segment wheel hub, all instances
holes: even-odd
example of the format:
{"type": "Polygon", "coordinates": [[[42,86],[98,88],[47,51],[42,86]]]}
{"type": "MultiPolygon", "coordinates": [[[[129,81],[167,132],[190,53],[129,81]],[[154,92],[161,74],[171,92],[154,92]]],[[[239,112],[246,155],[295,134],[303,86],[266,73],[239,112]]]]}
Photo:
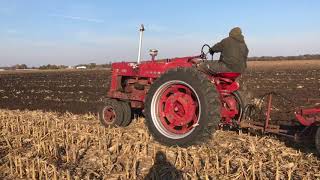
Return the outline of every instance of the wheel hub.
{"type": "Polygon", "coordinates": [[[165,129],[170,132],[176,134],[185,134],[189,132],[193,129],[195,124],[197,124],[198,120],[198,105],[197,100],[194,94],[190,88],[186,86],[178,84],[173,84],[168,87],[160,96],[158,111],[160,115],[160,122],[165,129]]]}
{"type": "Polygon", "coordinates": [[[105,122],[106,120],[106,123],[111,124],[109,123],[113,123],[116,117],[116,114],[113,108],[108,106],[104,108],[103,111],[103,118],[105,122]]]}
{"type": "Polygon", "coordinates": [[[165,110],[164,112],[169,122],[173,123],[176,126],[181,126],[185,125],[190,122],[193,118],[193,115],[195,111],[195,105],[191,96],[185,94],[180,92],[179,92],[172,95],[165,101],[165,110]]]}

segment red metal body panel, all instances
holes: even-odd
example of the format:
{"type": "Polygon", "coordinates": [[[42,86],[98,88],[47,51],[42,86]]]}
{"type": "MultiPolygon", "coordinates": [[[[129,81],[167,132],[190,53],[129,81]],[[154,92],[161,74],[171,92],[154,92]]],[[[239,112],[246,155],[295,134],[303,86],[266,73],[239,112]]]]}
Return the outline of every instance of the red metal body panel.
{"type": "Polygon", "coordinates": [[[222,103],[222,107],[220,111],[222,119],[224,124],[233,125],[232,119],[237,113],[238,115],[238,105],[235,99],[231,94],[233,92],[238,90],[240,86],[239,87],[239,83],[234,80],[241,75],[238,73],[226,72],[228,73],[219,73],[214,76],[210,77],[213,84],[215,84],[217,90],[218,90],[221,103],[222,103]]]}
{"type": "Polygon", "coordinates": [[[119,76],[130,76],[141,77],[156,78],[160,76],[160,74],[161,74],[172,68],[183,67],[191,67],[193,63],[189,61],[194,58],[198,57],[199,56],[194,56],[192,57],[187,57],[168,59],[152,61],[145,61],[138,65],[135,63],[125,62],[113,63],[112,66],[113,73],[115,73],[119,76]]]}
{"type": "Polygon", "coordinates": [[[295,112],[296,119],[303,125],[305,126],[309,126],[313,125],[318,122],[319,124],[320,122],[320,108],[312,108],[308,109],[301,109],[295,112]]]}
{"type": "Polygon", "coordinates": [[[140,78],[148,79],[149,83],[151,84],[153,80],[157,78],[162,74],[170,69],[180,67],[190,67],[194,64],[189,60],[200,56],[190,56],[192,57],[187,57],[168,59],[153,61],[145,61],[138,65],[136,63],[128,62],[121,62],[112,64],[112,77],[110,89],[107,95],[112,98],[129,99],[131,100],[144,101],[144,97],[146,92],[142,91],[138,91],[134,93],[126,94],[119,91],[119,77],[137,77],[137,81],[140,78]]]}

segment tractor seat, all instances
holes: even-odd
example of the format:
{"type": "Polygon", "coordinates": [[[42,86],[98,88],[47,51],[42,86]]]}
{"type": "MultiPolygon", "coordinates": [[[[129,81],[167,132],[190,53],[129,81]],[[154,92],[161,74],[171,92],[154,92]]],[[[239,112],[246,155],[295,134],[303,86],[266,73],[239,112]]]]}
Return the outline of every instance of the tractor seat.
{"type": "Polygon", "coordinates": [[[231,72],[220,72],[215,74],[217,75],[215,76],[219,77],[233,79],[235,79],[241,75],[241,73],[231,72]]]}

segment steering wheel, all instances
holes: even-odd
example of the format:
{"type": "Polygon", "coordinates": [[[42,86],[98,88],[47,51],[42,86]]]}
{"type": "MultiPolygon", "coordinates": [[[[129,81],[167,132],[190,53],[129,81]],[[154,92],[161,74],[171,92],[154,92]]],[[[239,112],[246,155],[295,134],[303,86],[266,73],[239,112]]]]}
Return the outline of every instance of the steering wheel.
{"type": "MultiPolygon", "coordinates": [[[[204,44],[201,49],[201,58],[205,60],[208,60],[207,55],[209,54],[210,50],[211,47],[207,44],[204,44]],[[205,53],[204,51],[206,46],[207,48],[208,46],[208,51],[205,53]]],[[[213,60],[213,55],[211,55],[211,60],[213,60]]]]}

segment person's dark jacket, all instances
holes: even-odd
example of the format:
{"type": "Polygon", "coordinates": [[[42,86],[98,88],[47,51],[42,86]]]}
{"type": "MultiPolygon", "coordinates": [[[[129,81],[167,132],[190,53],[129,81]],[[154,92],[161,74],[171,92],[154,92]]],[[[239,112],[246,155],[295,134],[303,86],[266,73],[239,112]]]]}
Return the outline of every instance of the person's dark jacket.
{"type": "Polygon", "coordinates": [[[245,70],[247,66],[247,59],[249,50],[248,49],[245,42],[240,28],[235,28],[230,31],[229,36],[230,37],[228,37],[224,39],[220,42],[211,47],[210,53],[217,52],[221,52],[220,59],[219,61],[223,62],[231,71],[243,73],[245,70]]]}

